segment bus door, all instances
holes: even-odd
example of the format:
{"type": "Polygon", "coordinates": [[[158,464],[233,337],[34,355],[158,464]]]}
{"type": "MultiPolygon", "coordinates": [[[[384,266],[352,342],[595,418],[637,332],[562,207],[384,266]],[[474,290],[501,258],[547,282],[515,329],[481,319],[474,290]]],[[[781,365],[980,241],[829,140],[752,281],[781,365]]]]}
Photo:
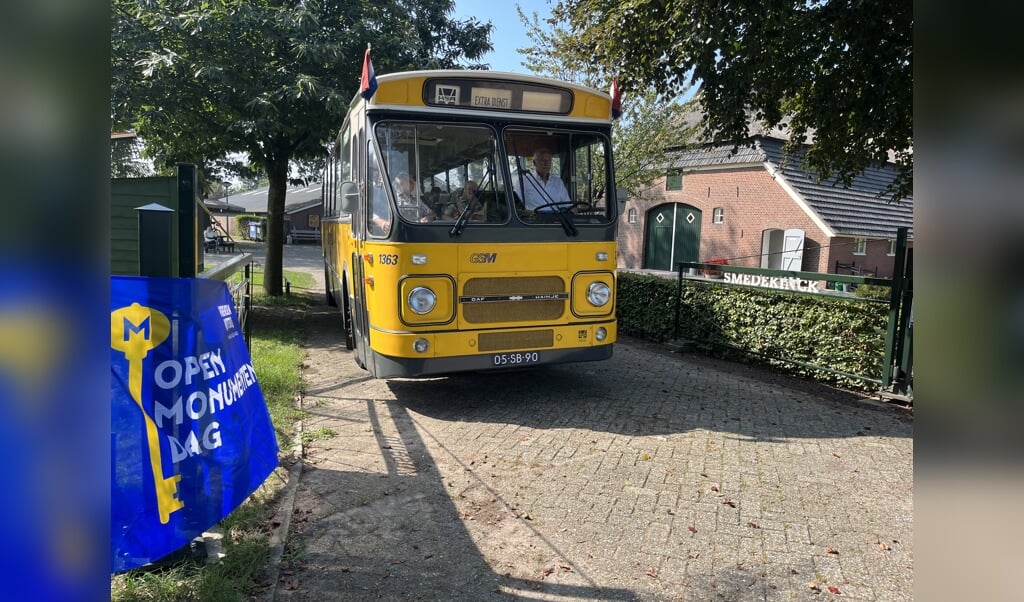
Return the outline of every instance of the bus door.
{"type": "Polygon", "coordinates": [[[372,224],[373,214],[373,200],[375,196],[383,193],[381,173],[371,139],[364,141],[361,135],[361,152],[365,154],[362,161],[357,161],[356,169],[366,169],[367,177],[361,191],[362,200],[352,222],[353,245],[350,260],[352,268],[352,290],[353,302],[351,306],[354,350],[355,359],[358,365],[365,368],[370,358],[370,332],[365,289],[365,262],[364,258],[368,224],[372,224]]]}

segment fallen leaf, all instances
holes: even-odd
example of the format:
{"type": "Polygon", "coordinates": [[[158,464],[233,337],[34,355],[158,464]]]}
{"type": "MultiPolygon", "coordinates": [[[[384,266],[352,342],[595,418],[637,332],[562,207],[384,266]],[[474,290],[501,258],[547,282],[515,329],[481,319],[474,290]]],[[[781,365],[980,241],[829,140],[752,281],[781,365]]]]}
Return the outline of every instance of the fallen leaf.
{"type": "Polygon", "coordinates": [[[879,545],[880,549],[887,551],[890,550],[890,546],[884,542],[881,542],[877,545],[879,545]]]}
{"type": "Polygon", "coordinates": [[[840,554],[839,553],[839,552],[833,548],[830,547],[826,549],[826,553],[836,555],[840,554]]]}
{"type": "Polygon", "coordinates": [[[671,515],[675,515],[675,512],[671,509],[667,509],[666,512],[667,514],[671,515]]]}
{"type": "Polygon", "coordinates": [[[650,567],[646,573],[649,577],[655,578],[658,576],[657,571],[657,569],[653,567],[650,567]]]}
{"type": "Polygon", "coordinates": [[[832,455],[837,458],[841,458],[841,455],[833,452],[832,455]]]}
{"type": "Polygon", "coordinates": [[[840,595],[841,593],[839,589],[835,587],[831,586],[828,587],[829,592],[836,595],[840,595]]]}
{"type": "Polygon", "coordinates": [[[691,525],[687,527],[691,533],[696,533],[697,531],[696,527],[693,525],[691,525]]]}
{"type": "Polygon", "coordinates": [[[747,526],[755,529],[759,529],[760,528],[759,525],[753,522],[749,522],[748,521],[747,526]]]}
{"type": "Polygon", "coordinates": [[[714,492],[718,492],[719,490],[718,486],[714,485],[712,485],[710,489],[710,490],[714,492]]]}
{"type": "Polygon", "coordinates": [[[560,565],[560,567],[563,571],[568,572],[573,572],[572,568],[568,566],[562,565],[560,565]]]}
{"type": "Polygon", "coordinates": [[[733,508],[736,508],[736,504],[730,500],[729,499],[725,499],[722,503],[722,504],[727,505],[733,508]]]}
{"type": "Polygon", "coordinates": [[[651,457],[649,454],[645,453],[644,453],[642,454],[641,454],[640,458],[642,461],[646,461],[651,459],[651,457]]]}
{"type": "Polygon", "coordinates": [[[541,570],[541,579],[543,579],[554,572],[554,568],[547,567],[541,570]]]}
{"type": "Polygon", "coordinates": [[[816,592],[821,592],[820,587],[817,583],[813,582],[811,582],[807,584],[808,588],[816,592]]]}

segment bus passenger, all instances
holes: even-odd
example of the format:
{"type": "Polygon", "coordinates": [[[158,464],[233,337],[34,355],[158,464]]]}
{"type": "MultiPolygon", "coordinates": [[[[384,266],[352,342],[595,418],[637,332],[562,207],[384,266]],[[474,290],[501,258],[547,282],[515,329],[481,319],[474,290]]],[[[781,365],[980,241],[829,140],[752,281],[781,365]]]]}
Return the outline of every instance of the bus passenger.
{"type": "Polygon", "coordinates": [[[443,208],[441,204],[441,188],[435,185],[432,188],[428,195],[427,202],[428,206],[434,211],[435,215],[440,216],[443,212],[443,208]]]}
{"type": "Polygon", "coordinates": [[[426,222],[433,221],[436,217],[435,212],[415,194],[415,185],[408,173],[402,172],[395,179],[395,185],[396,199],[399,210],[403,217],[413,221],[426,222]]]}
{"type": "Polygon", "coordinates": [[[519,189],[519,181],[514,182],[514,187],[523,200],[526,211],[536,211],[540,207],[547,206],[539,211],[557,211],[563,203],[566,207],[572,204],[569,193],[560,177],[551,177],[552,157],[551,151],[543,147],[537,149],[533,156],[533,171],[521,176],[523,190],[519,189]]]}
{"type": "Polygon", "coordinates": [[[486,208],[481,202],[477,183],[472,180],[468,180],[462,190],[455,193],[452,200],[448,205],[444,217],[448,219],[457,219],[470,203],[472,206],[471,213],[469,219],[474,220],[486,220],[486,208]]]}

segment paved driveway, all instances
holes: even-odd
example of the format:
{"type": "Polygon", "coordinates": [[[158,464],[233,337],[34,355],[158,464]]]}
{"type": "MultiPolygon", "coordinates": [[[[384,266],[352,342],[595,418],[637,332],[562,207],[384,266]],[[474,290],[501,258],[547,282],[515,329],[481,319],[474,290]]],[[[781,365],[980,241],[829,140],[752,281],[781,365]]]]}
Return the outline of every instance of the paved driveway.
{"type": "MultiPolygon", "coordinates": [[[[344,347],[336,310],[318,305],[304,319],[307,332],[307,446],[275,597],[282,600],[596,600],[820,600],[826,598],[884,601],[913,599],[913,453],[911,420],[893,407],[879,407],[729,363],[673,353],[641,341],[622,340],[611,360],[495,374],[471,374],[421,380],[374,380],[357,367],[344,347]]],[[[286,246],[285,266],[322,276],[318,246],[286,246]]]]}
{"type": "MultiPolygon", "coordinates": [[[[318,276],[322,281],[323,269],[323,257],[320,244],[302,243],[304,244],[283,245],[283,265],[287,269],[306,271],[318,276]]],[[[263,264],[266,247],[265,243],[242,240],[236,240],[236,253],[206,253],[206,264],[213,265],[235,256],[239,253],[251,253],[259,264],[263,264]]]]}

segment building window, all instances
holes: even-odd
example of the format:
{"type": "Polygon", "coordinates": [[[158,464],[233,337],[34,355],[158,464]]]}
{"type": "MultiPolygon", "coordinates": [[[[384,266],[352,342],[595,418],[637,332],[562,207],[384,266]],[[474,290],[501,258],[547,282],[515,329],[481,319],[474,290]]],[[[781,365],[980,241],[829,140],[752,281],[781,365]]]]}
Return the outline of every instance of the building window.
{"type": "Polygon", "coordinates": [[[867,239],[862,237],[854,238],[854,244],[853,255],[866,255],[866,251],[867,239]]]}
{"type": "Polygon", "coordinates": [[[666,183],[666,190],[682,190],[682,173],[677,171],[670,171],[667,176],[666,183]]]}
{"type": "Polygon", "coordinates": [[[631,208],[628,212],[628,223],[633,224],[637,224],[637,211],[635,208],[631,208]]]}
{"type": "Polygon", "coordinates": [[[896,252],[896,239],[890,239],[888,242],[888,246],[887,255],[890,256],[895,256],[896,252]]]}
{"type": "Polygon", "coordinates": [[[713,208],[713,223],[720,224],[724,222],[724,208],[720,207],[713,208]]]}

